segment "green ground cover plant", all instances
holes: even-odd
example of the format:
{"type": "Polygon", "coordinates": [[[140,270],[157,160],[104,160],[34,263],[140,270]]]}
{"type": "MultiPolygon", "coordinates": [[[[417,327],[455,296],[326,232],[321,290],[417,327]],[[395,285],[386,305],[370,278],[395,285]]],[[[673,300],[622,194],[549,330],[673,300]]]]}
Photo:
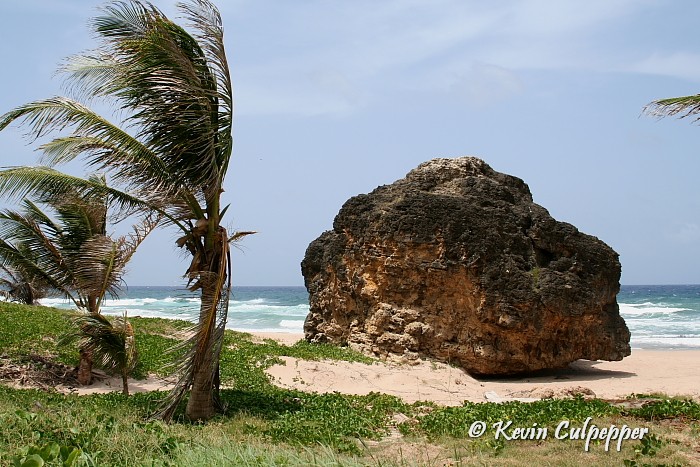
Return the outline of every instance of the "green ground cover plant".
{"type": "MultiPolygon", "coordinates": [[[[257,341],[249,334],[227,331],[221,360],[222,392],[225,411],[206,424],[185,422],[184,403],[176,413],[173,424],[149,419],[166,392],[138,393],[127,396],[117,393],[83,396],[33,389],[15,389],[0,384],[0,465],[426,465],[652,465],[692,465],[697,462],[700,405],[693,401],[656,395],[652,398],[644,395],[633,396],[632,407],[580,398],[521,403],[466,403],[459,407],[444,407],[428,402],[408,404],[395,397],[376,393],[360,397],[337,393],[317,394],[278,388],[271,383],[264,370],[285,356],[316,360],[333,359],[380,365],[377,361],[346,348],[300,342],[289,347],[271,340],[257,341]],[[553,426],[565,419],[579,424],[590,416],[597,425],[649,427],[653,438],[625,442],[621,452],[605,451],[598,441],[585,453],[582,441],[542,440],[496,440],[493,436],[469,437],[469,426],[478,419],[488,424],[508,420],[519,426],[553,426]]],[[[62,333],[69,330],[72,311],[0,303],[0,348],[8,360],[20,361],[33,351],[72,365],[77,364],[77,349],[56,347],[62,333]]],[[[168,373],[162,367],[172,359],[167,350],[177,345],[190,329],[187,322],[133,317],[132,322],[141,359],[140,375],[168,373]]]]}

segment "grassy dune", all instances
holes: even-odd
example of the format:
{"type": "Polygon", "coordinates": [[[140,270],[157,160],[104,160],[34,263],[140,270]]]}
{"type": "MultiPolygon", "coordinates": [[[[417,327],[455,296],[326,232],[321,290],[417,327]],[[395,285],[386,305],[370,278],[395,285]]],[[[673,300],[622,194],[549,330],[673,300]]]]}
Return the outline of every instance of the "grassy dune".
{"type": "MultiPolygon", "coordinates": [[[[178,417],[175,423],[167,424],[147,419],[164,394],[157,392],[126,397],[117,393],[87,396],[67,395],[48,390],[0,388],[0,466],[44,458],[48,465],[94,465],[423,465],[700,465],[700,405],[690,401],[653,396],[637,396],[624,405],[586,399],[546,400],[534,403],[466,403],[460,407],[440,407],[430,403],[406,404],[394,397],[380,394],[357,396],[337,394],[311,394],[272,386],[263,369],[281,361],[278,357],[345,360],[376,364],[374,360],[346,349],[300,343],[288,347],[272,341],[255,343],[248,334],[227,331],[221,366],[225,413],[206,424],[191,424],[178,417]],[[587,453],[582,440],[556,440],[553,435],[556,426],[566,420],[573,426],[581,426],[589,416],[598,427],[620,426],[647,427],[650,434],[641,440],[625,440],[619,453],[614,446],[606,452],[603,441],[592,441],[587,453]],[[512,423],[511,427],[548,427],[549,436],[542,440],[496,439],[493,423],[512,423]],[[489,428],[484,436],[471,438],[469,429],[475,421],[484,421],[489,428]]],[[[70,313],[60,310],[1,303],[0,308],[0,350],[3,364],[40,366],[39,360],[76,365],[77,351],[55,346],[60,335],[68,330],[70,313]],[[30,363],[31,355],[42,356],[30,363]]],[[[173,358],[165,351],[173,346],[188,324],[180,321],[132,318],[141,360],[136,375],[164,374],[163,366],[173,358]]]]}

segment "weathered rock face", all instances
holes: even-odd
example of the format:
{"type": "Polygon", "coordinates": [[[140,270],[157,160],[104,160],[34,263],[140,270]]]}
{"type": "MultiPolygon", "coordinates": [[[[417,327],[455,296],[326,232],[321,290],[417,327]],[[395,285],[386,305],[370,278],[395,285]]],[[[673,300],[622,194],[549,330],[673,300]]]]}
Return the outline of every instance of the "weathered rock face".
{"type": "Polygon", "coordinates": [[[619,360],[630,354],[629,332],[619,313],[616,300],[621,269],[617,254],[602,241],[578,231],[574,226],[554,220],[545,209],[534,203],[528,187],[521,179],[496,172],[478,158],[466,157],[454,159],[437,159],[424,163],[397,182],[349,199],[335,218],[333,230],[324,233],[309,245],[301,267],[310,296],[310,312],[304,326],[306,340],[350,345],[380,355],[397,354],[409,359],[424,355],[458,364],[474,374],[509,374],[565,366],[576,359],[619,360]]]}

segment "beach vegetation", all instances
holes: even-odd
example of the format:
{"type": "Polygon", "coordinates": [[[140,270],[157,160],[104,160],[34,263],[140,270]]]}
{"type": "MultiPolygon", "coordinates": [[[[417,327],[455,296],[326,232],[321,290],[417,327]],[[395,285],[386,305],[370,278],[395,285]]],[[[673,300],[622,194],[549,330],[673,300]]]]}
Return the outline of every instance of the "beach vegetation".
{"type": "Polygon", "coordinates": [[[219,392],[220,382],[219,359],[223,343],[231,281],[230,244],[254,232],[246,231],[229,233],[221,222],[229,206],[222,206],[221,197],[232,150],[233,93],[224,45],[222,20],[216,7],[209,0],[192,0],[178,4],[188,29],[173,22],[154,5],[145,1],[129,0],[109,3],[90,24],[99,41],[99,49],[69,58],[61,69],[67,78],[70,97],[60,96],[32,102],[13,109],[0,117],[0,131],[15,121],[23,124],[34,138],[56,132],[60,135],[39,146],[45,166],[8,169],[0,173],[0,192],[20,198],[29,194],[51,197],[68,186],[85,196],[106,196],[122,215],[158,216],[163,225],[176,227],[180,233],[176,243],[192,257],[185,274],[189,289],[201,292],[201,306],[197,327],[181,356],[182,360],[175,369],[180,378],[158,414],[168,421],[189,392],[186,414],[192,420],[206,420],[223,410],[219,392]],[[55,166],[79,159],[109,175],[113,187],[61,173],[55,166]],[[115,123],[97,114],[82,103],[96,100],[111,104],[123,119],[115,123]]]}
{"type": "Polygon", "coordinates": [[[629,408],[626,413],[645,420],[654,421],[664,419],[672,419],[681,418],[689,420],[700,420],[700,404],[688,398],[687,399],[671,397],[667,397],[657,398],[650,401],[637,408],[629,408]]]}
{"type": "MultiPolygon", "coordinates": [[[[29,291],[37,288],[62,295],[73,302],[79,310],[86,311],[89,317],[78,317],[75,325],[82,335],[79,346],[80,358],[78,380],[81,384],[90,384],[92,380],[93,350],[97,347],[89,344],[91,335],[94,341],[97,334],[88,332],[91,327],[87,324],[99,321],[100,306],[107,295],[117,296],[126,267],[138,246],[157,224],[147,219],[141,224],[134,227],[133,233],[113,239],[107,232],[109,204],[106,196],[85,196],[68,186],[50,196],[41,197],[37,202],[25,198],[22,203],[23,211],[7,210],[0,212],[0,263],[16,271],[22,271],[21,277],[30,282],[23,287],[29,291]]],[[[106,179],[102,176],[90,176],[89,181],[106,188],[106,179]]],[[[32,298],[35,302],[37,293],[32,293],[32,298]]]]}
{"type": "MultiPolygon", "coordinates": [[[[536,402],[465,403],[457,407],[444,407],[428,401],[408,404],[395,397],[377,393],[359,396],[336,393],[318,394],[276,387],[264,371],[271,365],[281,363],[283,355],[309,359],[339,359],[376,365],[381,363],[348,349],[300,344],[288,346],[239,332],[226,331],[221,354],[221,399],[226,409],[205,424],[187,422],[185,404],[180,405],[171,424],[145,418],[158,407],[164,392],[137,393],[126,396],[117,392],[84,396],[32,389],[17,389],[0,385],[0,465],[29,460],[47,454],[45,465],[61,465],[61,453],[75,453],[74,465],[367,465],[398,466],[477,465],[521,465],[524,460],[533,465],[622,465],[625,459],[641,464],[689,465],[694,460],[700,405],[696,401],[664,397],[610,402],[593,399],[549,399],[536,402]],[[511,420],[515,426],[531,427],[535,424],[552,429],[564,419],[579,427],[589,417],[599,426],[649,427],[655,439],[624,442],[621,451],[605,451],[603,443],[596,441],[586,453],[583,440],[496,440],[491,433],[477,438],[469,436],[469,428],[476,419],[489,423],[511,420]]],[[[75,312],[0,302],[0,345],[9,360],[18,362],[37,351],[47,359],[74,362],[76,356],[63,352],[56,338],[70,328],[75,312]]],[[[188,322],[132,317],[135,337],[139,342],[140,362],[134,374],[167,374],[163,367],[172,356],[162,351],[184,339],[188,322]]]]}
{"type": "MultiPolygon", "coordinates": [[[[38,305],[40,299],[46,297],[48,286],[41,278],[33,274],[31,270],[20,265],[11,266],[0,264],[0,296],[8,301],[31,305],[38,305]]],[[[26,245],[19,244],[17,247],[23,256],[29,256],[32,254],[26,245]]]]}
{"type": "Polygon", "coordinates": [[[110,372],[115,372],[122,377],[122,390],[125,395],[129,395],[128,379],[137,362],[137,355],[132,324],[126,319],[126,311],[124,315],[111,320],[99,313],[80,314],[72,320],[76,331],[64,335],[59,342],[59,346],[77,341],[81,352],[87,353],[100,367],[110,372]]]}

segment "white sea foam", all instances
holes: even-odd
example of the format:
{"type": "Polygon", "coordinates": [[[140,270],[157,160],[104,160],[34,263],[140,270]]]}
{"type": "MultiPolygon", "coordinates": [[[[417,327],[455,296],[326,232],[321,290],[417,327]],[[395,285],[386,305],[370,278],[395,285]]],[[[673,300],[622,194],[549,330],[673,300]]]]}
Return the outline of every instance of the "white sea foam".
{"type": "MultiPolygon", "coordinates": [[[[645,303],[633,304],[624,304],[625,306],[637,308],[642,307],[654,307],[659,305],[659,303],[647,302],[643,302],[645,303]]],[[[623,305],[622,302],[621,305],[623,305]]]]}
{"type": "Polygon", "coordinates": [[[303,327],[304,321],[292,320],[281,320],[280,322],[280,326],[285,329],[296,329],[300,331],[298,332],[303,332],[303,327]]]}
{"type": "Polygon", "coordinates": [[[286,316],[306,316],[309,311],[308,305],[289,306],[275,305],[253,305],[246,304],[242,305],[234,305],[229,307],[229,313],[245,313],[268,314],[280,314],[286,316]]]}
{"type": "Polygon", "coordinates": [[[106,315],[117,316],[122,316],[125,310],[129,318],[135,317],[152,318],[161,318],[182,320],[195,322],[197,318],[196,314],[184,312],[174,313],[164,313],[157,310],[148,310],[137,308],[126,308],[117,310],[101,309],[102,313],[106,315]]]}
{"type": "Polygon", "coordinates": [[[648,323],[641,325],[627,321],[628,327],[633,337],[636,336],[642,336],[660,334],[667,336],[677,335],[692,336],[700,336],[700,323],[694,322],[666,323],[648,323]]]}
{"type": "Polygon", "coordinates": [[[153,298],[138,298],[136,299],[105,299],[103,306],[112,307],[142,306],[150,304],[156,303],[160,300],[153,298]]]}
{"type": "Polygon", "coordinates": [[[267,300],[263,298],[255,298],[255,299],[239,301],[241,300],[230,300],[229,304],[236,304],[234,305],[245,304],[262,304],[266,302],[267,302],[267,300]]]}
{"type": "MultiPolygon", "coordinates": [[[[274,332],[303,333],[303,324],[310,307],[300,298],[298,304],[285,305],[282,300],[267,298],[263,295],[244,300],[233,299],[229,301],[229,317],[226,328],[250,332],[274,332]]],[[[196,322],[198,318],[198,310],[201,299],[194,295],[188,296],[184,291],[182,296],[178,296],[178,290],[168,294],[159,295],[159,290],[149,291],[136,289],[130,291],[121,298],[107,299],[103,302],[102,311],[105,315],[120,316],[126,311],[129,317],[138,317],[175,319],[196,322]]],[[[71,301],[64,298],[46,298],[41,301],[42,305],[72,310],[75,306],[71,301]]]]}
{"type": "Polygon", "coordinates": [[[243,332],[270,333],[278,333],[295,334],[303,332],[303,328],[296,329],[286,328],[257,328],[253,329],[249,328],[244,328],[227,324],[226,329],[234,330],[236,331],[243,332]]]}
{"type": "Polygon", "coordinates": [[[640,336],[633,335],[630,343],[633,348],[647,348],[651,347],[670,348],[700,348],[700,337],[694,336],[670,336],[662,335],[640,336]]]}
{"type": "Polygon", "coordinates": [[[61,298],[44,298],[39,300],[39,303],[44,306],[51,307],[59,306],[64,305],[72,305],[72,303],[69,299],[61,298]]]}
{"type": "Polygon", "coordinates": [[[619,303],[619,307],[621,315],[634,316],[650,314],[671,314],[686,311],[693,311],[687,308],[658,306],[661,305],[647,302],[642,304],[635,304],[619,303]]]}
{"type": "Polygon", "coordinates": [[[167,303],[200,303],[201,299],[197,298],[185,297],[171,297],[169,296],[165,298],[160,300],[161,301],[167,303]]]}

